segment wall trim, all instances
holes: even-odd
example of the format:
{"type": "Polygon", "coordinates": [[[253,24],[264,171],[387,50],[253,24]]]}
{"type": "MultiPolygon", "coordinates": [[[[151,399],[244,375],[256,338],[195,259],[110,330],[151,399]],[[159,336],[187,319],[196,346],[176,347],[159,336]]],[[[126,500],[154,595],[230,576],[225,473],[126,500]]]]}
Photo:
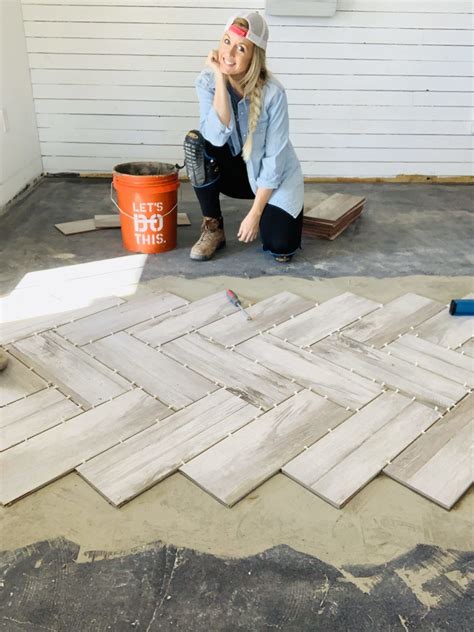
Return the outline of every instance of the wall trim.
{"type": "MultiPolygon", "coordinates": [[[[387,183],[414,183],[437,184],[474,184],[474,175],[446,176],[441,176],[417,174],[403,174],[393,177],[305,177],[303,181],[307,184],[321,182],[344,182],[387,183]]],[[[112,172],[94,173],[96,172],[73,172],[51,173],[45,172],[42,176],[50,178],[112,178],[112,172]]],[[[190,182],[186,175],[180,178],[180,182],[190,182]]]]}

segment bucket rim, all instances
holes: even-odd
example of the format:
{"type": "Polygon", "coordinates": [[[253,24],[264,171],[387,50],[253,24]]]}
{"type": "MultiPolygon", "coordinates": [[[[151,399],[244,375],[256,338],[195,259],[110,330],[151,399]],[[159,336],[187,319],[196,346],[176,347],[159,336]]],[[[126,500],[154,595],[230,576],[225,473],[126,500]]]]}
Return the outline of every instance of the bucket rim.
{"type": "Polygon", "coordinates": [[[166,162],[158,161],[130,161],[117,164],[113,168],[113,174],[122,177],[137,178],[144,178],[148,177],[150,178],[174,176],[178,174],[178,165],[166,162]],[[137,167],[143,166],[144,167],[152,168],[156,165],[157,171],[163,169],[167,170],[163,173],[148,173],[144,174],[134,173],[127,173],[124,169],[128,167],[130,170],[130,165],[137,165],[137,167]]]}

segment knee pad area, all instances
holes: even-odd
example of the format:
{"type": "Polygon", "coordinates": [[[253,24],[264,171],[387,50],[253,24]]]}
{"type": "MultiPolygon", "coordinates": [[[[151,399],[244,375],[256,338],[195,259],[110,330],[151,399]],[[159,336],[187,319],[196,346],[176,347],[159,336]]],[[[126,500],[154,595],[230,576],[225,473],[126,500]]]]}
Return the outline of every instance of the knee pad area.
{"type": "Polygon", "coordinates": [[[192,130],[187,133],[184,142],[184,150],[186,171],[192,185],[198,188],[210,185],[218,179],[219,175],[219,168],[216,160],[206,153],[205,140],[201,133],[197,130],[192,130]]]}

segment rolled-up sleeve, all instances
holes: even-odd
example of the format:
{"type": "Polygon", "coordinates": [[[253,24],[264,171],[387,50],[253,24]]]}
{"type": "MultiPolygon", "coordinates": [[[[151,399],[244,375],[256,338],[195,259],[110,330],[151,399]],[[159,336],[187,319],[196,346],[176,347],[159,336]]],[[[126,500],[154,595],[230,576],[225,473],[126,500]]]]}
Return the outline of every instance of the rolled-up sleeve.
{"type": "Polygon", "coordinates": [[[258,188],[277,189],[282,181],[285,164],[286,147],[289,141],[289,128],[288,105],[285,91],[281,90],[275,96],[269,106],[269,119],[266,132],[264,153],[259,173],[256,182],[258,188]]]}
{"type": "Polygon", "coordinates": [[[200,113],[200,132],[208,142],[216,146],[222,146],[226,143],[233,131],[235,125],[233,112],[231,107],[231,118],[228,127],[222,122],[213,106],[214,92],[206,75],[201,73],[196,80],[195,85],[199,101],[200,113]]]}

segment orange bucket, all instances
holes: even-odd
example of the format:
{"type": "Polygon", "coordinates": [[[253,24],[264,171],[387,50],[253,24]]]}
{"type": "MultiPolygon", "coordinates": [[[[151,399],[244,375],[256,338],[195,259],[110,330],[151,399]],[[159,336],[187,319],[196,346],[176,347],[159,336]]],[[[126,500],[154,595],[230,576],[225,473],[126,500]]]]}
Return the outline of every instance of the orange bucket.
{"type": "Polygon", "coordinates": [[[113,179],[111,187],[111,199],[120,212],[121,232],[124,247],[129,251],[150,254],[165,252],[176,248],[177,230],[177,192],[179,185],[177,166],[171,164],[156,162],[133,162],[116,165],[113,171],[113,179]],[[113,196],[113,188],[117,194],[117,202],[113,196]]]}

